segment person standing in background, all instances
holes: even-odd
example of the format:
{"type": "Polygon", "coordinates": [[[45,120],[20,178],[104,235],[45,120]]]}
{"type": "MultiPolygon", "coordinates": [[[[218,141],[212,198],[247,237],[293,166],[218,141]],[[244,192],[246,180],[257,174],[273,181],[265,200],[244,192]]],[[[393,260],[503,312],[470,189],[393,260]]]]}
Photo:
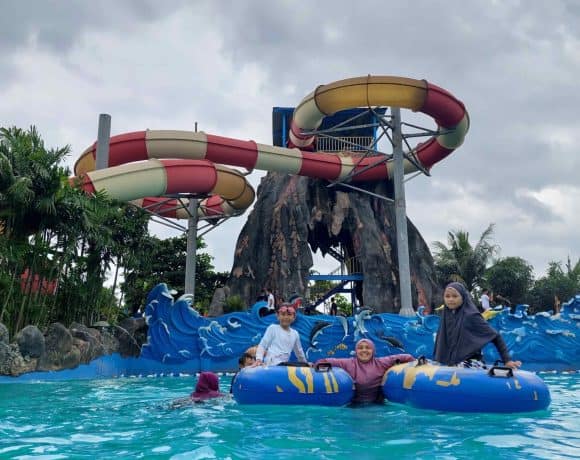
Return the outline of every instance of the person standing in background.
{"type": "Polygon", "coordinates": [[[330,315],[335,316],[337,316],[338,312],[338,307],[334,297],[332,297],[331,302],[330,311],[330,315]]]}
{"type": "Polygon", "coordinates": [[[484,289],[480,298],[480,300],[481,306],[484,312],[488,310],[490,310],[491,306],[490,303],[489,290],[488,289],[484,289]]]}
{"type": "Polygon", "coordinates": [[[268,309],[271,311],[275,311],[275,298],[271,288],[269,286],[266,290],[267,297],[268,309]]]}

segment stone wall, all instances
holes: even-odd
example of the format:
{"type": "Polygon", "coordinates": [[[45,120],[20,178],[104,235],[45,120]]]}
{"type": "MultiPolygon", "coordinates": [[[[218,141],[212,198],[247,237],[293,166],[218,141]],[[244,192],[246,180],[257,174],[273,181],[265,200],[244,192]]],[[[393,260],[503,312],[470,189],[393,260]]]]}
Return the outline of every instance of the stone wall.
{"type": "Polygon", "coordinates": [[[0,375],[18,376],[32,371],[53,371],[74,368],[81,364],[87,364],[98,357],[118,352],[125,357],[140,355],[141,348],[147,337],[147,327],[144,318],[127,318],[118,325],[109,325],[103,322],[91,328],[74,322],[69,329],[59,323],[53,323],[43,333],[36,326],[30,325],[24,328],[10,341],[8,329],[0,322],[0,375]]]}

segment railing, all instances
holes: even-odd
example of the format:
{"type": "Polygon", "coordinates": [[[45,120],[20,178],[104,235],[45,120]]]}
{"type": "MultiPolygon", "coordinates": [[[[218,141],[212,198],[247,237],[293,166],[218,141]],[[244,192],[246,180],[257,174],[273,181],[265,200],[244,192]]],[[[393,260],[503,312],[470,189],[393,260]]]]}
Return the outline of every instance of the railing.
{"type": "Polygon", "coordinates": [[[362,273],[362,265],[361,261],[359,257],[354,257],[346,259],[343,263],[344,267],[342,264],[328,274],[333,275],[340,275],[345,273],[349,274],[358,273],[362,273]]]}
{"type": "Polygon", "coordinates": [[[329,152],[352,151],[364,151],[374,142],[374,138],[371,136],[349,136],[345,137],[317,137],[317,150],[322,151],[329,152]]]}
{"type": "Polygon", "coordinates": [[[346,260],[345,263],[348,273],[362,273],[362,265],[361,261],[359,257],[353,257],[346,260]]]}

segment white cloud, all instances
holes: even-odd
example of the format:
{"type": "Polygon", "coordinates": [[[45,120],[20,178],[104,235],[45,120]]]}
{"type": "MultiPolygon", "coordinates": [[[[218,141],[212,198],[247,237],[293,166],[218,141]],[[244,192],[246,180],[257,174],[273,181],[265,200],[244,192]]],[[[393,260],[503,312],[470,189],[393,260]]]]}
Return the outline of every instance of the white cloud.
{"type": "Polygon", "coordinates": [[[543,188],[537,191],[522,191],[523,194],[529,195],[554,211],[554,213],[562,218],[562,223],[567,226],[572,227],[580,224],[580,215],[579,211],[580,195],[580,187],[564,186],[558,187],[549,187],[543,188]]]}

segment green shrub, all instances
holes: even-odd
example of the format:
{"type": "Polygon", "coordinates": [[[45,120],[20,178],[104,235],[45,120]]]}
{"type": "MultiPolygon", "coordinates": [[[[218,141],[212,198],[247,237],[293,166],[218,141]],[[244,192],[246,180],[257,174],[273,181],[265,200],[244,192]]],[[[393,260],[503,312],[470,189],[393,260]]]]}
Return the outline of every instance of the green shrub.
{"type": "Polygon", "coordinates": [[[246,309],[246,305],[242,298],[238,295],[229,296],[225,301],[223,309],[224,313],[229,313],[237,311],[243,311],[246,309]]]}

